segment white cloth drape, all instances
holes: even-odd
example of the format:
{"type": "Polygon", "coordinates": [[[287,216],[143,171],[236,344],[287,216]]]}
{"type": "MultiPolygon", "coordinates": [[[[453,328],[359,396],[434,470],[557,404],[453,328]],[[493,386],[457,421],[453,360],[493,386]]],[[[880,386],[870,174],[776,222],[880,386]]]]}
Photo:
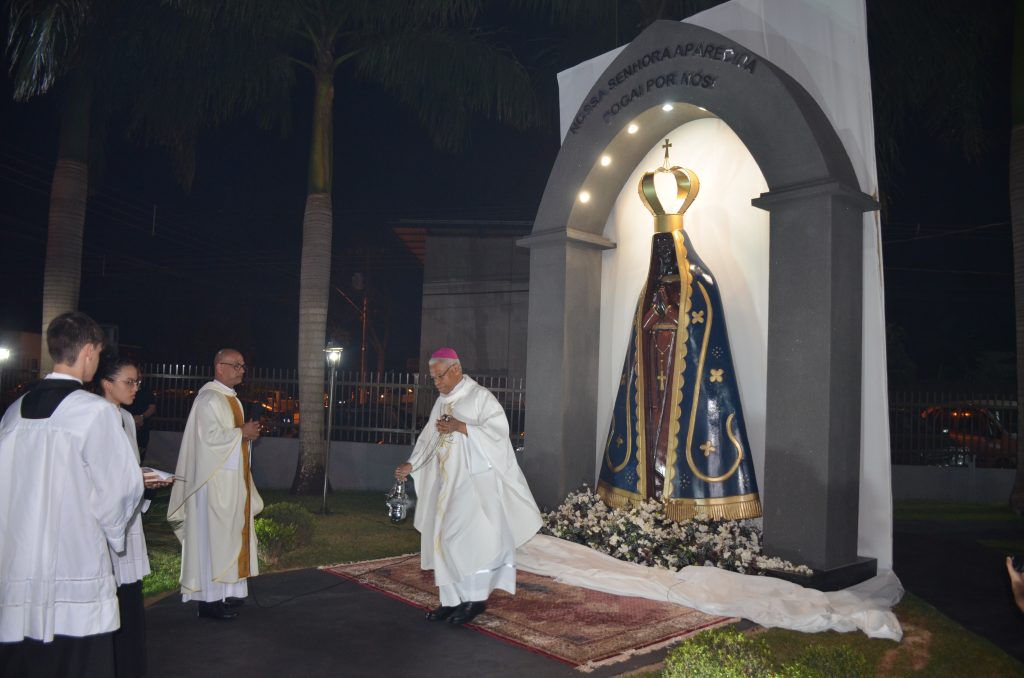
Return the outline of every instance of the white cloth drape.
{"type": "Polygon", "coordinates": [[[678,572],[621,561],[587,547],[545,535],[538,535],[516,550],[520,569],[553,578],[560,582],[617,595],[631,596],[679,604],[710,614],[748,619],[766,627],[776,627],[812,633],[830,630],[845,632],[859,629],[870,637],[899,641],[902,637],[901,626],[891,609],[902,597],[903,589],[892,571],[885,571],[873,578],[845,590],[825,593],[771,577],[746,575],[711,567],[686,567],[678,572]]]}

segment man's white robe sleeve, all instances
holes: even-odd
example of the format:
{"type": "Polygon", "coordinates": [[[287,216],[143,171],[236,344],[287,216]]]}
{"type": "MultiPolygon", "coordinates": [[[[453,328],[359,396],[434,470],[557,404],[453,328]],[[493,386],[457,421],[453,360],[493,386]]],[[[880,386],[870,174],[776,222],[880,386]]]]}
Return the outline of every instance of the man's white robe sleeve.
{"type": "Polygon", "coordinates": [[[82,454],[82,460],[91,482],[89,505],[93,515],[101,527],[112,550],[119,552],[124,550],[126,530],[141,501],[144,489],[142,474],[134,453],[115,410],[111,408],[103,408],[86,432],[86,439],[82,454]]]}

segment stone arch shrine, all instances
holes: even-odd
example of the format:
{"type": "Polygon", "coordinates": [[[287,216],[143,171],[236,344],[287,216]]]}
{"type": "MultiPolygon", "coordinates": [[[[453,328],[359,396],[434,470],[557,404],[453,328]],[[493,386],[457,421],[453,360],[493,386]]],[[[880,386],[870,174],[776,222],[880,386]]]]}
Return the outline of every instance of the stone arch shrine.
{"type": "MultiPolygon", "coordinates": [[[[619,375],[626,327],[611,320],[636,303],[637,273],[630,273],[625,239],[631,236],[627,206],[637,199],[635,177],[672,137],[672,163],[695,169],[709,198],[699,197],[686,217],[705,209],[692,223],[709,233],[734,218],[730,200],[763,236],[734,235],[719,249],[727,264],[750,279],[736,286],[736,313],[750,317],[749,350],[738,350],[750,367],[755,416],[753,443],[762,491],[765,552],[813,567],[816,588],[839,588],[875,575],[876,565],[891,569],[891,517],[888,525],[889,545],[874,549],[864,532],[862,465],[865,419],[877,420],[877,408],[861,411],[877,378],[864,379],[865,336],[872,347],[878,339],[873,317],[865,331],[865,271],[873,271],[865,233],[874,219],[875,199],[863,191],[848,148],[820,104],[797,79],[751,49],[722,34],[691,23],[657,21],[611,59],[583,70],[590,86],[568,124],[530,235],[518,242],[530,252],[527,364],[527,448],[522,463],[539,503],[552,508],[582,482],[593,486],[608,424],[608,374],[619,375]],[[706,134],[734,140],[757,181],[744,181],[732,163],[719,168],[717,191],[702,174],[702,163],[721,162],[719,147],[706,134]]],[[[650,222],[630,223],[649,242],[650,222]]],[[[887,468],[879,490],[888,493],[887,468]]],[[[868,301],[879,294],[872,279],[868,301]]]]}

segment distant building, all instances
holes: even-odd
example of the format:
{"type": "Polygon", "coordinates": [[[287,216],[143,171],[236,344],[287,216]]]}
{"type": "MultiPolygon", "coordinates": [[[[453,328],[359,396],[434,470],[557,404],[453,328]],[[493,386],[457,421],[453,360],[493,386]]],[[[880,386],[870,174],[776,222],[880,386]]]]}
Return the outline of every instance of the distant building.
{"type": "Polygon", "coordinates": [[[439,346],[451,346],[457,350],[469,375],[507,375],[512,378],[525,378],[529,271],[529,250],[515,246],[516,241],[531,232],[533,221],[455,220],[403,220],[392,225],[394,232],[424,264],[419,370],[425,374],[428,353],[439,346]]]}

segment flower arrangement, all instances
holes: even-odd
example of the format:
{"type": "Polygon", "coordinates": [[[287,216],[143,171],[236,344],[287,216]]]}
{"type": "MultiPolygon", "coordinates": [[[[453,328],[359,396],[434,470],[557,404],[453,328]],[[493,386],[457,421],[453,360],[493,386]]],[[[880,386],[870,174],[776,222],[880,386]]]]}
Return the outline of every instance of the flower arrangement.
{"type": "Polygon", "coordinates": [[[762,574],[767,570],[781,570],[809,576],[813,573],[810,568],[777,558],[766,557],[761,551],[761,531],[751,521],[695,520],[676,522],[667,517],[661,504],[653,500],[623,508],[608,507],[588,486],[569,494],[560,507],[544,515],[543,533],[584,545],[624,561],[677,570],[689,565],[709,565],[745,574],[762,574]]]}

